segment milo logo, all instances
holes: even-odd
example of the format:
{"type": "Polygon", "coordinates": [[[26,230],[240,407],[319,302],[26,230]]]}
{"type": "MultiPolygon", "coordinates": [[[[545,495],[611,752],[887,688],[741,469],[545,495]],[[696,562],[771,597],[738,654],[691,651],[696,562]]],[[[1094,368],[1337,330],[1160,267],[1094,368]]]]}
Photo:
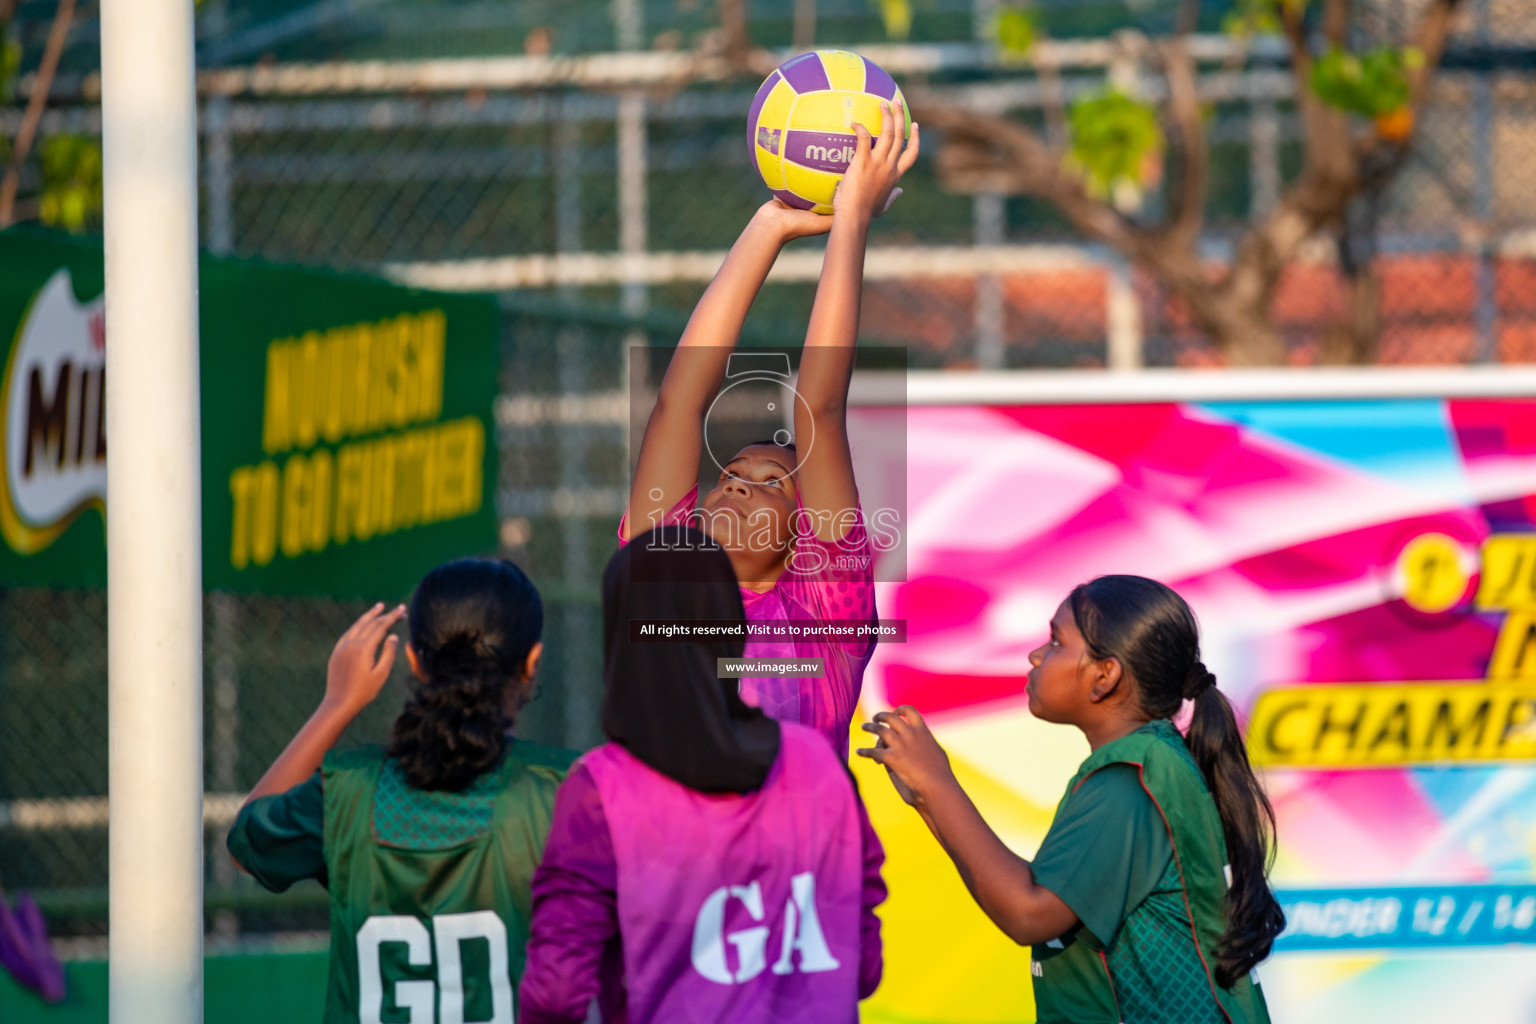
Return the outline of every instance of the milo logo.
{"type": "Polygon", "coordinates": [[[33,299],[14,342],[4,376],[4,472],[0,479],[0,531],[11,548],[20,554],[34,554],[51,544],[87,506],[101,507],[106,495],[105,350],[104,296],[83,304],[76,301],[68,269],[59,269],[33,299]]]}

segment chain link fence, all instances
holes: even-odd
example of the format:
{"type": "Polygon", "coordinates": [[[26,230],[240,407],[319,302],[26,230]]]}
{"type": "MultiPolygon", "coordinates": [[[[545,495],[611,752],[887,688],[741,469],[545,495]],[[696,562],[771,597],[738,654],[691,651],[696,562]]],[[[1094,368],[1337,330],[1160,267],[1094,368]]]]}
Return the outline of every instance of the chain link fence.
{"type": "MultiPolygon", "coordinates": [[[[604,312],[575,313],[553,301],[508,299],[504,308],[503,387],[495,411],[501,462],[497,496],[501,553],[523,567],[539,586],[545,605],[545,654],[541,665],[540,696],[519,716],[518,734],[536,742],[582,750],[601,742],[598,720],[602,683],[598,577],[617,543],[616,531],[625,498],[630,418],[626,373],[628,347],[678,332],[681,320],[663,313],[634,319],[604,312]]],[[[0,588],[0,886],[34,893],[65,948],[99,955],[106,928],[108,860],[106,594],[98,589],[0,588]]],[[[212,593],[204,599],[206,898],[210,935],[322,931],[328,926],[324,892],[307,884],[275,897],[235,870],[224,849],[224,834],[249,790],[313,711],[323,693],[326,665],[333,643],[370,602],[212,593]]],[[[342,746],[383,741],[408,692],[402,661],[384,691],[343,736],[342,746]]],[[[758,330],[746,342],[779,340],[758,330]]]]}
{"type": "MultiPolygon", "coordinates": [[[[763,197],[740,130],[755,82],[584,88],[553,81],[515,88],[488,79],[483,85],[207,92],[202,100],[202,240],[210,250],[245,257],[364,270],[440,286],[496,290],[503,294],[503,376],[498,408],[500,546],[538,581],[547,604],[543,696],[525,711],[519,732],[536,741],[582,749],[596,742],[601,680],[597,578],[614,545],[628,468],[627,344],[673,340],[724,251],[763,197]]],[[[929,158],[912,171],[895,212],[876,224],[864,308],[865,340],[906,347],[911,367],[1105,367],[1115,345],[1130,343],[1144,365],[1207,365],[1218,356],[1152,278],[1074,237],[1050,207],[1027,197],[959,196],[940,189],[929,158]]],[[[1443,74],[1413,157],[1381,203],[1368,243],[1380,277],[1383,363],[1536,361],[1536,82],[1490,58],[1443,74]]],[[[106,595],[93,590],[0,589],[0,885],[36,892],[59,935],[88,939],[106,934],[106,595]]],[[[212,594],[205,606],[209,930],[216,934],[324,929],[323,893],[304,885],[283,899],[262,893],[227,862],[221,839],[239,801],[315,706],[332,642],[362,609],[361,603],[212,594]]],[[[1236,73],[1205,69],[1213,163],[1205,248],[1214,263],[1230,252],[1244,223],[1271,207],[1301,158],[1288,74],[1260,61],[1236,73]]],[[[1295,362],[1310,362],[1347,305],[1333,244],[1323,240],[1285,277],[1275,304],[1295,362]]],[[[939,71],[911,74],[912,87],[954,102],[986,102],[1042,122],[1034,73],[945,57],[939,71]]],[[[748,340],[794,345],[815,297],[816,242],[785,255],[749,321],[748,340]]],[[[519,7],[517,37],[550,23],[557,38],[610,47],[613,24],[574,4],[519,7]]],[[[1529,46],[1536,3],[1489,0],[1466,38],[1529,46]]],[[[100,134],[99,110],[84,100],[63,100],[44,114],[43,133],[100,134]]],[[[381,740],[405,695],[401,671],[344,742],[381,740]]],[[[677,2],[672,15],[646,4],[651,29],[694,32],[709,13],[677,2]]],[[[424,17],[397,4],[357,2],[326,9],[365,9],[390,25],[424,17]]],[[[826,23],[868,28],[872,9],[824,4],[826,23]]],[[[492,14],[490,4],[461,4],[445,19],[464,33],[492,14]]],[[[1068,69],[1066,94],[1100,88],[1106,67],[1068,69]]],[[[974,4],[939,3],[917,14],[968,26],[974,4]]],[[[352,56],[421,56],[424,51],[384,42],[352,56]]],[[[291,57],[329,56],[319,35],[308,49],[296,41],[291,57]]],[[[1150,189],[1143,211],[1157,217],[1164,198],[1150,189]]],[[[14,134],[20,112],[3,109],[0,128],[14,134]]],[[[31,163],[22,191],[38,183],[31,163]]]]}
{"type": "MultiPolygon", "coordinates": [[[[434,86],[423,65],[400,66],[397,88],[372,88],[340,72],[292,87],[209,88],[202,107],[202,240],[215,253],[389,273],[427,285],[562,295],[577,303],[687,311],[764,194],[742,140],[741,123],[754,83],[735,81],[578,87],[554,72],[513,89],[491,68],[479,86],[471,70],[457,89],[434,86]]],[[[864,333],[871,341],[908,346],[918,366],[1103,367],[1116,331],[1130,334],[1143,365],[1205,365],[1218,357],[1150,278],[1102,249],[1083,245],[1049,206],[1029,197],[966,196],[945,192],[927,158],[910,175],[899,207],[875,226],[872,242],[891,259],[870,277],[864,333]]],[[[1536,85],[1525,72],[1500,67],[1525,51],[1504,3],[1483,3],[1503,50],[1481,53],[1477,25],[1458,38],[1462,58],[1439,77],[1412,155],[1354,244],[1380,276],[1383,363],[1456,363],[1523,359],[1529,349],[1530,261],[1536,253],[1536,202],[1527,170],[1536,159],[1536,85]]],[[[1268,210],[1300,165],[1299,122],[1290,98],[1293,80],[1261,47],[1238,73],[1206,63],[1200,82],[1210,107],[1211,181],[1204,246],[1214,263],[1230,253],[1245,225],[1268,210]]],[[[984,52],[917,46],[887,48],[896,63],[937,69],[907,74],[913,92],[934,101],[979,105],[1042,122],[1042,91],[1032,70],[1000,66],[984,52]]],[[[1346,307],[1336,245],[1322,238],[1281,284],[1274,311],[1298,362],[1311,362],[1346,307]]],[[[798,243],[812,259],[767,286],[754,315],[760,322],[804,323],[814,294],[815,241],[798,243]]],[[[43,132],[99,133],[97,109],[61,103],[45,114],[43,132]]],[[[1109,72],[1103,59],[1064,69],[1061,91],[1067,99],[1101,88],[1109,72]]],[[[1167,202],[1159,184],[1148,190],[1140,215],[1156,220],[1167,202]]],[[[0,129],[15,131],[20,111],[0,110],[0,129]]],[[[1138,80],[1155,93],[1158,76],[1142,67],[1138,80]]],[[[39,183],[31,164],[22,191],[39,183]]]]}

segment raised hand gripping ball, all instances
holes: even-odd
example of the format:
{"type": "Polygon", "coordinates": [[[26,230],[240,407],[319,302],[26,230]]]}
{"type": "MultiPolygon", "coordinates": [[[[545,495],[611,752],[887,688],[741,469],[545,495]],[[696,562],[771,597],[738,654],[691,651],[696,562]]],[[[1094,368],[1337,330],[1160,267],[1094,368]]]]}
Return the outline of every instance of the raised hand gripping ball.
{"type": "Polygon", "coordinates": [[[771,73],[756,93],[748,116],[748,139],[754,163],[768,188],[788,206],[831,215],[834,190],[852,160],[857,138],[852,125],[861,124],[878,138],[882,101],[901,102],[903,139],[910,135],[911,120],[900,91],[893,79],[879,66],[857,54],[839,50],[820,50],[795,56],[771,73]]]}

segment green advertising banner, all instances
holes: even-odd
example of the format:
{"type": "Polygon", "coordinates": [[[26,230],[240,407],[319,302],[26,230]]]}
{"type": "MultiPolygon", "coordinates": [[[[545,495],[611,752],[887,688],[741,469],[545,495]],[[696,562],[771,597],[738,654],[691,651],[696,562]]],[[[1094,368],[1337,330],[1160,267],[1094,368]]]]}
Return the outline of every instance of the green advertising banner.
{"type": "MultiPolygon", "coordinates": [[[[401,597],[429,567],[446,559],[495,549],[495,457],[491,416],[497,385],[498,310],[493,297],[430,293],[366,278],[203,257],[200,266],[203,560],[205,588],[277,594],[401,597]]],[[[105,584],[106,451],[103,256],[99,243],[15,231],[0,233],[0,338],[10,339],[0,396],[5,461],[0,489],[0,585],[97,586],[105,584]]]]}

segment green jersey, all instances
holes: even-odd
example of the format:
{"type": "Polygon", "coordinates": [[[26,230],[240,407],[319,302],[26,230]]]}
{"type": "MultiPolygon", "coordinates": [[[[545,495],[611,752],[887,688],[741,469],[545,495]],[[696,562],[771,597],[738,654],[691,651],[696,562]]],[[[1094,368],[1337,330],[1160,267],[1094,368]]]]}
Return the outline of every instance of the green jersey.
{"type": "Polygon", "coordinates": [[[398,764],[377,747],[328,754],[319,777],[287,793],[252,802],[231,831],[230,850],[257,879],[272,888],[286,887],[303,870],[329,885],[331,912],[331,953],[325,1024],[490,1022],[514,1024],[516,987],[522,973],[530,916],[530,885],[549,830],[556,790],[577,754],[516,740],[499,766],[484,773],[462,792],[423,791],[409,786],[398,764]],[[323,845],[305,838],[323,827],[323,845]],[[309,821],[323,801],[323,823],[309,821]],[[323,850],[323,865],[313,862],[323,850]]]}
{"type": "Polygon", "coordinates": [[[1083,924],[1070,934],[1033,948],[1032,970],[1040,1024],[1269,1024],[1264,1000],[1251,974],[1228,990],[1219,988],[1214,979],[1216,949],[1225,930],[1226,854],[1220,818],[1197,765],[1171,721],[1157,720],[1093,753],[1074,776],[1033,866],[1036,882],[1063,899],[1083,924]]]}

